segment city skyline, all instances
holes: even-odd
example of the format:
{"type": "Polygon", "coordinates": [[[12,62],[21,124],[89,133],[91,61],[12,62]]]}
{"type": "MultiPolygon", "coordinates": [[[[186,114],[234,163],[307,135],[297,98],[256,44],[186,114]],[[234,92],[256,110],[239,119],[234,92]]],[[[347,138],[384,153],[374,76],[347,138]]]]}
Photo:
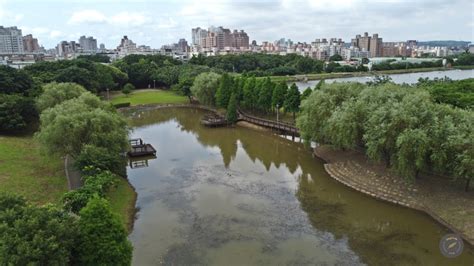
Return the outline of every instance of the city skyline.
{"type": "Polygon", "coordinates": [[[282,38],[289,38],[295,41],[310,42],[316,38],[333,37],[341,38],[347,42],[358,32],[377,32],[387,41],[401,41],[410,39],[427,40],[458,40],[473,41],[474,22],[472,16],[472,3],[466,0],[444,1],[418,1],[414,3],[403,0],[377,1],[342,0],[324,1],[293,1],[289,0],[252,3],[245,1],[185,1],[167,4],[162,1],[128,1],[118,4],[108,0],[96,1],[91,6],[91,1],[64,3],[49,0],[48,4],[25,1],[0,0],[0,24],[6,27],[17,26],[23,30],[23,35],[32,34],[46,48],[53,48],[62,40],[77,40],[83,35],[96,37],[98,44],[103,43],[109,48],[116,47],[125,34],[137,43],[156,47],[175,42],[181,38],[191,41],[191,27],[223,26],[233,29],[245,29],[251,40],[264,41],[273,41],[282,38]],[[428,26],[437,30],[427,31],[428,26]]]}

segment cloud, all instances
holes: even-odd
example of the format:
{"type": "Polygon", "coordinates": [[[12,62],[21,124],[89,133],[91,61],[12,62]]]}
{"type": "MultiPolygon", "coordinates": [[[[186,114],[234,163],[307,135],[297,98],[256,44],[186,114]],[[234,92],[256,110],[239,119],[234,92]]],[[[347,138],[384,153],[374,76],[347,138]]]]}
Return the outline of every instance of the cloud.
{"type": "Polygon", "coordinates": [[[142,13],[136,12],[131,12],[125,11],[112,16],[108,19],[107,20],[108,23],[112,25],[127,26],[140,26],[151,22],[151,18],[142,13]]]}
{"type": "Polygon", "coordinates": [[[67,24],[75,25],[84,24],[107,24],[115,26],[140,26],[145,24],[151,22],[151,19],[143,13],[139,12],[133,12],[125,11],[109,16],[97,10],[80,10],[82,11],[77,11],[72,14],[67,24]]]}
{"type": "Polygon", "coordinates": [[[102,23],[106,22],[106,18],[105,15],[100,12],[96,10],[82,10],[80,11],[74,12],[68,22],[70,24],[80,24],[87,23],[91,24],[98,23],[102,23]]]}

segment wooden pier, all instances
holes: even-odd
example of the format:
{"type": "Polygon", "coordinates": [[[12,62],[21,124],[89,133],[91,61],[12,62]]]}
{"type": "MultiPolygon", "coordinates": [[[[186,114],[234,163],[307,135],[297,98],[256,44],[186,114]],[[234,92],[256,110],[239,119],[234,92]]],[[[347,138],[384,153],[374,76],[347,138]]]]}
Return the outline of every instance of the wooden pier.
{"type": "Polygon", "coordinates": [[[226,126],[228,125],[228,121],[223,117],[216,114],[206,114],[201,120],[201,124],[208,127],[215,127],[226,126]]]}
{"type": "Polygon", "coordinates": [[[270,120],[257,117],[247,114],[238,109],[239,119],[245,121],[274,130],[290,135],[294,137],[299,135],[299,131],[297,127],[295,125],[283,122],[270,120]]]}
{"type": "Polygon", "coordinates": [[[143,142],[144,141],[140,138],[136,139],[131,139],[130,142],[131,149],[130,150],[127,154],[131,157],[137,157],[151,155],[156,155],[156,150],[151,144],[147,144],[143,142]]]}

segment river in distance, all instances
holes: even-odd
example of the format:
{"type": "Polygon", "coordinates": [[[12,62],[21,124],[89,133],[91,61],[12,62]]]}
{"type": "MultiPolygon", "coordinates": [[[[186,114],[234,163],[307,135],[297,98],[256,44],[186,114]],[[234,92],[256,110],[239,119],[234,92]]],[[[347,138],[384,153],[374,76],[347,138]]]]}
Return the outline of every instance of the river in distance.
{"type": "MultiPolygon", "coordinates": [[[[391,78],[394,83],[399,84],[407,83],[408,84],[412,84],[417,83],[419,78],[428,78],[430,79],[447,77],[453,80],[459,80],[463,79],[474,78],[474,69],[464,70],[454,69],[456,70],[436,71],[424,72],[410,73],[394,74],[386,75],[391,78]]],[[[341,78],[327,79],[324,81],[328,83],[339,82],[356,82],[365,83],[374,79],[374,76],[364,76],[362,77],[353,77],[341,78]]],[[[314,88],[319,81],[320,80],[311,80],[307,82],[295,82],[299,89],[302,91],[308,87],[314,88]]],[[[290,85],[294,82],[289,82],[290,85]]]]}
{"type": "Polygon", "coordinates": [[[132,162],[127,170],[129,180],[137,192],[137,218],[132,232],[129,237],[134,247],[133,265],[357,265],[361,264],[378,265],[472,265],[474,261],[474,249],[466,244],[463,254],[455,259],[444,258],[439,251],[439,239],[449,232],[425,214],[374,199],[352,190],[330,178],[324,170],[323,163],[302,145],[273,134],[243,127],[205,128],[199,122],[205,111],[191,108],[172,108],[143,111],[132,110],[127,113],[133,128],[132,137],[142,138],[157,149],[156,158],[132,162]]]}

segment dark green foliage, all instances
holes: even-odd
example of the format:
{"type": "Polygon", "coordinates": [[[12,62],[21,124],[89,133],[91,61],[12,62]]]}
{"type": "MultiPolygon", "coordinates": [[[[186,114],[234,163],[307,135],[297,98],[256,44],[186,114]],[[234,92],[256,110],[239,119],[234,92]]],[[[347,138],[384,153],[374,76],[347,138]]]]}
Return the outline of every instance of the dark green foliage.
{"type": "Polygon", "coordinates": [[[294,54],[285,55],[285,56],[266,54],[249,54],[229,55],[208,57],[200,56],[191,58],[190,64],[203,65],[213,68],[217,68],[229,72],[234,72],[252,74],[257,76],[276,75],[287,75],[307,73],[318,73],[322,71],[322,62],[294,54]]]}
{"type": "Polygon", "coordinates": [[[455,60],[455,65],[474,65],[474,54],[468,53],[464,53],[460,55],[459,55],[456,61],[455,60]]]}
{"type": "Polygon", "coordinates": [[[11,94],[19,94],[28,95],[32,93],[30,90],[32,90],[34,86],[33,87],[33,82],[30,76],[22,70],[18,70],[4,65],[0,65],[0,93],[11,94]]]}
{"type": "Polygon", "coordinates": [[[329,57],[329,61],[342,61],[343,59],[343,57],[342,56],[338,54],[334,54],[333,56],[329,57]]]}
{"type": "Polygon", "coordinates": [[[314,89],[315,90],[320,90],[321,88],[325,83],[324,79],[321,79],[316,85],[314,89]]]}
{"type": "Polygon", "coordinates": [[[224,73],[221,77],[220,81],[219,82],[219,86],[216,93],[216,106],[225,108],[227,107],[232,93],[233,93],[234,89],[234,83],[233,78],[226,73],[224,73]]]}
{"type": "Polygon", "coordinates": [[[94,92],[99,91],[103,91],[107,89],[117,89],[122,87],[128,79],[128,75],[115,67],[98,63],[82,58],[83,59],[67,60],[63,60],[51,62],[39,62],[24,68],[24,71],[30,75],[34,80],[44,84],[49,83],[54,81],[59,82],[73,82],[81,85],[90,91],[94,92]]]}
{"type": "Polygon", "coordinates": [[[456,107],[465,108],[474,108],[474,79],[468,79],[455,81],[445,78],[443,79],[436,79],[432,80],[424,79],[420,79],[416,86],[427,89],[433,97],[434,100],[439,103],[446,103],[456,107]]]}
{"type": "Polygon", "coordinates": [[[110,171],[118,175],[125,176],[125,169],[124,158],[120,154],[110,153],[108,149],[103,147],[98,147],[90,145],[85,145],[82,149],[80,153],[75,159],[75,168],[82,170],[87,166],[91,166],[97,169],[106,170],[110,171]]]}
{"type": "Polygon", "coordinates": [[[287,93],[284,103],[284,107],[286,112],[293,112],[293,113],[294,118],[297,111],[298,113],[301,101],[300,98],[300,93],[295,83],[293,83],[290,87],[287,93]]]}
{"type": "Polygon", "coordinates": [[[85,207],[88,202],[95,196],[103,197],[108,190],[114,183],[116,177],[109,171],[102,171],[88,167],[86,168],[82,168],[84,173],[91,172],[92,175],[87,175],[83,176],[83,180],[84,184],[81,188],[67,192],[64,195],[62,200],[64,205],[64,209],[72,212],[77,214],[81,209],[85,207]]]}
{"type": "Polygon", "coordinates": [[[252,78],[247,78],[243,87],[243,101],[242,105],[246,108],[249,109],[253,109],[255,108],[257,104],[257,100],[255,96],[258,95],[256,92],[257,81],[255,77],[250,77],[252,78]]]}
{"type": "Polygon", "coordinates": [[[274,88],[274,84],[270,79],[269,77],[268,77],[264,79],[259,92],[258,97],[257,105],[259,110],[266,112],[270,111],[272,104],[272,97],[274,88]]]}
{"type": "Polygon", "coordinates": [[[0,94],[0,132],[10,132],[22,130],[27,127],[28,123],[36,119],[38,115],[36,109],[33,99],[29,97],[25,97],[21,95],[15,94],[0,94]]]}
{"type": "Polygon", "coordinates": [[[75,219],[67,213],[52,206],[38,207],[26,204],[25,200],[17,196],[0,194],[0,260],[3,265],[65,265],[69,264],[71,256],[71,251],[75,244],[75,238],[77,234],[77,227],[75,219]]]}
{"type": "Polygon", "coordinates": [[[283,82],[279,82],[274,88],[272,95],[272,107],[275,108],[282,108],[284,104],[285,99],[287,94],[288,88],[286,82],[282,81],[283,82]]]}
{"type": "Polygon", "coordinates": [[[237,104],[236,95],[237,94],[233,93],[230,98],[229,103],[227,107],[226,118],[228,122],[229,123],[233,124],[234,123],[237,121],[237,104]]]}
{"type": "Polygon", "coordinates": [[[118,103],[113,105],[114,107],[118,109],[119,108],[129,107],[131,104],[130,102],[125,102],[123,103],[118,103]]]}
{"type": "Polygon", "coordinates": [[[301,95],[301,101],[305,100],[305,99],[311,95],[312,91],[313,90],[309,87],[307,87],[303,92],[301,95]]]}
{"type": "Polygon", "coordinates": [[[76,58],[80,59],[84,59],[95,62],[100,63],[110,63],[110,57],[104,54],[96,54],[92,55],[81,55],[76,58]]]}
{"type": "Polygon", "coordinates": [[[127,85],[126,83],[122,90],[122,93],[126,95],[130,94],[135,88],[131,83],[127,83],[127,85]]]}
{"type": "Polygon", "coordinates": [[[75,250],[75,259],[78,265],[130,265],[132,257],[132,246],[128,240],[126,231],[117,216],[113,214],[107,201],[98,197],[94,197],[88,203],[80,212],[80,217],[78,225],[79,231],[78,243],[75,250]]]}

